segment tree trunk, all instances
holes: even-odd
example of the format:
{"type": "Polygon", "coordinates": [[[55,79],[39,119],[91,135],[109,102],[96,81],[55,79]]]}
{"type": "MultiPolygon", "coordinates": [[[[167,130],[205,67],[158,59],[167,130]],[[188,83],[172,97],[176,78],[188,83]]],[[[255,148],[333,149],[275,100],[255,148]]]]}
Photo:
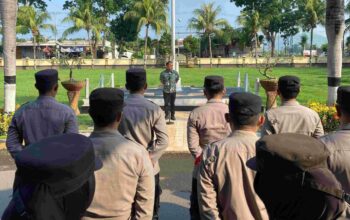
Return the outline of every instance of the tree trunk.
{"type": "Polygon", "coordinates": [[[271,57],[274,57],[275,53],[274,54],[275,50],[275,36],[273,32],[271,35],[271,57]]]}
{"type": "Polygon", "coordinates": [[[90,46],[91,60],[91,66],[93,70],[94,67],[94,57],[93,46],[93,42],[91,41],[90,30],[87,30],[88,42],[90,46]]]}
{"type": "Polygon", "coordinates": [[[0,0],[0,11],[2,23],[3,31],[3,43],[4,65],[4,112],[8,113],[15,111],[16,99],[16,30],[17,4],[17,0],[0,0]]]}
{"type": "Polygon", "coordinates": [[[257,43],[258,39],[257,33],[255,33],[255,58],[256,68],[258,64],[258,58],[257,54],[258,42],[257,43]]]}
{"type": "Polygon", "coordinates": [[[209,33],[209,48],[210,62],[210,68],[212,68],[212,50],[211,37],[209,33]]]}
{"type": "Polygon", "coordinates": [[[145,42],[144,49],[144,69],[148,68],[147,67],[147,46],[148,38],[149,26],[147,23],[146,28],[145,42]]]}
{"type": "Polygon", "coordinates": [[[328,51],[327,53],[328,57],[327,61],[328,75],[328,99],[327,103],[330,107],[336,103],[337,95],[337,90],[340,85],[341,78],[342,64],[342,39],[344,31],[345,26],[344,21],[344,0],[327,0],[326,11],[326,31],[328,42],[328,51]]]}
{"type": "Polygon", "coordinates": [[[310,33],[310,49],[309,64],[310,68],[312,65],[312,56],[313,42],[313,28],[311,28],[310,33]]]}
{"type": "Polygon", "coordinates": [[[34,66],[34,70],[38,69],[36,67],[36,36],[37,35],[33,34],[33,56],[34,66]]]}
{"type": "Polygon", "coordinates": [[[116,55],[115,50],[116,44],[115,40],[112,40],[111,44],[112,52],[112,59],[116,59],[116,55]]]}

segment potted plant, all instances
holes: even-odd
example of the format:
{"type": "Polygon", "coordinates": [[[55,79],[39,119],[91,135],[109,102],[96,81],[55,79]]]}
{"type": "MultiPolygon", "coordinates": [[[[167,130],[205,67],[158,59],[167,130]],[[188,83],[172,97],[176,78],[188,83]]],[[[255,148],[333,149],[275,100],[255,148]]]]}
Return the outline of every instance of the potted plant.
{"type": "Polygon", "coordinates": [[[71,59],[71,64],[69,60],[64,57],[62,61],[64,65],[69,67],[70,71],[70,75],[69,80],[63,81],[61,83],[63,87],[67,90],[67,94],[71,108],[73,109],[76,115],[79,115],[80,113],[78,105],[80,94],[81,89],[85,86],[85,82],[83,81],[78,81],[74,79],[73,78],[73,66],[75,65],[79,65],[81,60],[80,58],[71,59]]]}
{"type": "Polygon", "coordinates": [[[271,63],[271,57],[267,56],[266,58],[266,62],[258,67],[258,70],[261,75],[265,78],[259,81],[261,85],[264,89],[267,97],[266,106],[266,110],[277,107],[277,100],[278,80],[272,75],[273,67],[277,64],[278,60],[276,58],[275,62],[271,63]]]}

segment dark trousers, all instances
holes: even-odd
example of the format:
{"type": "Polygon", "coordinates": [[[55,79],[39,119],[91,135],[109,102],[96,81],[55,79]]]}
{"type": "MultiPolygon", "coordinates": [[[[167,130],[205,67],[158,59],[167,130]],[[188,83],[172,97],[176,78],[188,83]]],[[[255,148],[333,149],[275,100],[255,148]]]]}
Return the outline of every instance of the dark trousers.
{"type": "Polygon", "coordinates": [[[154,205],[153,220],[158,220],[159,218],[160,201],[160,196],[162,192],[161,185],[160,187],[160,183],[159,172],[156,176],[155,174],[155,194],[154,205]]]}
{"type": "Polygon", "coordinates": [[[166,116],[168,116],[170,115],[169,113],[171,112],[171,116],[175,116],[175,106],[176,92],[172,93],[167,93],[163,92],[164,102],[164,108],[166,116]]]}
{"type": "Polygon", "coordinates": [[[194,177],[192,180],[192,192],[190,198],[190,212],[191,220],[200,220],[199,207],[198,201],[197,186],[197,181],[194,177]]]}

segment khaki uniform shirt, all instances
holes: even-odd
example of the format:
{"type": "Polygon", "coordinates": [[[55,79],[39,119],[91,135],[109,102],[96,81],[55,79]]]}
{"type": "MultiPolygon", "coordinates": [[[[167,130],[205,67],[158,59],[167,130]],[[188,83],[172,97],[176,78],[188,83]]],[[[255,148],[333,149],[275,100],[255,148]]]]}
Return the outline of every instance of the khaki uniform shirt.
{"type": "MultiPolygon", "coordinates": [[[[126,220],[131,218],[136,219],[152,219],[154,202],[154,180],[153,167],[146,150],[140,145],[123,137],[117,130],[110,130],[106,131],[94,131],[90,137],[93,143],[96,155],[102,159],[103,163],[103,168],[95,172],[96,186],[94,197],[92,203],[88,209],[88,216],[93,216],[97,218],[109,217],[105,219],[122,220],[126,220]],[[133,205],[135,209],[135,214],[131,214],[133,205]]],[[[83,219],[94,219],[86,217],[83,219]]]]}
{"type": "MultiPolygon", "coordinates": [[[[222,100],[211,99],[206,104],[195,109],[190,113],[189,118],[187,124],[187,138],[188,146],[189,150],[194,158],[200,157],[203,149],[205,145],[222,139],[228,136],[231,132],[230,124],[225,120],[225,114],[229,112],[228,105],[223,103],[222,100]]],[[[198,165],[194,170],[194,179],[197,175],[198,165]]]]}
{"type": "Polygon", "coordinates": [[[281,106],[267,111],[265,116],[266,120],[264,125],[262,129],[262,136],[267,135],[273,134],[288,133],[295,133],[302,134],[310,136],[317,138],[323,136],[324,134],[322,123],[318,114],[314,111],[308,108],[301,105],[295,101],[290,101],[284,102],[281,106]]]}
{"type": "MultiPolygon", "coordinates": [[[[320,139],[327,147],[331,151],[331,155],[328,159],[329,168],[333,172],[337,179],[341,184],[343,189],[346,193],[350,193],[350,124],[346,124],[348,125],[341,126],[340,130],[337,131],[320,138],[320,139]]],[[[349,205],[346,211],[346,217],[350,219],[350,210],[349,205]]]]}
{"type": "Polygon", "coordinates": [[[203,151],[203,160],[201,163],[200,172],[198,177],[198,196],[201,220],[214,220],[218,219],[231,220],[253,220],[268,219],[268,215],[264,205],[255,192],[253,185],[255,176],[255,172],[246,166],[246,162],[256,155],[255,147],[255,143],[258,139],[257,135],[252,132],[237,130],[225,139],[211,144],[203,151]]]}
{"type": "Polygon", "coordinates": [[[166,125],[164,113],[161,108],[157,105],[146,99],[141,95],[135,94],[131,94],[125,101],[125,106],[123,110],[123,114],[121,122],[119,128],[119,132],[123,135],[137,142],[145,147],[149,151],[152,161],[154,165],[154,170],[155,174],[159,173],[160,169],[158,161],[162,155],[165,151],[168,145],[168,137],[166,129],[166,125]]]}

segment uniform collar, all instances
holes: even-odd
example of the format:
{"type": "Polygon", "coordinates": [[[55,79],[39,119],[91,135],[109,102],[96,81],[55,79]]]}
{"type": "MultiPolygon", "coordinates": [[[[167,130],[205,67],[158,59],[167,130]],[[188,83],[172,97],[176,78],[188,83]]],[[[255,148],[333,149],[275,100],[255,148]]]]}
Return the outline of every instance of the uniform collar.
{"type": "Polygon", "coordinates": [[[220,99],[211,99],[206,102],[208,103],[222,103],[224,102],[220,99]]]}
{"type": "Polygon", "coordinates": [[[118,135],[116,136],[121,136],[121,135],[118,130],[119,129],[97,129],[99,128],[95,129],[94,130],[91,134],[90,137],[107,137],[114,136],[118,135]]]}
{"type": "Polygon", "coordinates": [[[293,101],[295,100],[291,101],[286,101],[282,102],[282,106],[299,106],[300,105],[298,101],[293,101]]]}
{"type": "Polygon", "coordinates": [[[136,94],[130,94],[129,93],[128,98],[144,98],[144,95],[139,94],[135,93],[136,94]]]}
{"type": "Polygon", "coordinates": [[[41,95],[36,99],[41,100],[49,100],[56,101],[56,99],[54,97],[50,96],[41,95]]]}
{"type": "Polygon", "coordinates": [[[240,135],[247,136],[251,136],[258,137],[257,133],[256,132],[241,130],[236,130],[232,132],[229,136],[230,137],[238,136],[240,135]]]}

